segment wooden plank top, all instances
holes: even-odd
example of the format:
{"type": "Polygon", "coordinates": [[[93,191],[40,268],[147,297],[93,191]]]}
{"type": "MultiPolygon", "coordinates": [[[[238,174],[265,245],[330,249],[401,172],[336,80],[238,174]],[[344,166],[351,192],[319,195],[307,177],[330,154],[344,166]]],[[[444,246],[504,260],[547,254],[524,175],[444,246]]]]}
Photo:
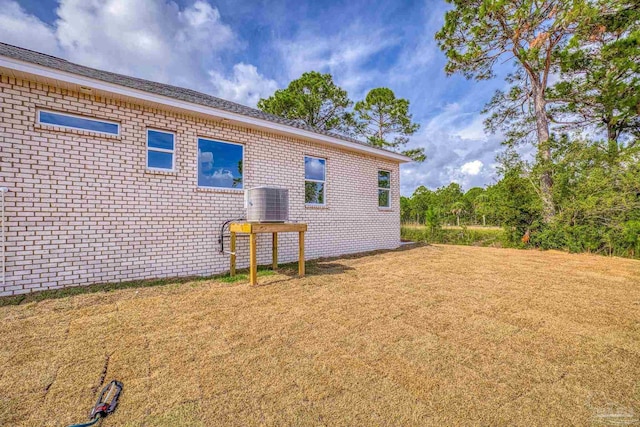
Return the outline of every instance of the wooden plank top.
{"type": "Polygon", "coordinates": [[[240,222],[232,222],[229,227],[230,232],[243,233],[256,233],[301,232],[307,231],[307,223],[262,223],[240,222]]]}

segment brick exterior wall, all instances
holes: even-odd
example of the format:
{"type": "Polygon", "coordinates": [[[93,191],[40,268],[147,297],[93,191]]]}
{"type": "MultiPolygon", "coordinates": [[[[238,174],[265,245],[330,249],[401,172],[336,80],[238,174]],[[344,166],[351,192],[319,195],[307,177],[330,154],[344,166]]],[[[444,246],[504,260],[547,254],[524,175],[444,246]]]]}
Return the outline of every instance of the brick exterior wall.
{"type": "MultiPolygon", "coordinates": [[[[228,270],[229,256],[219,254],[217,240],[221,222],[244,215],[242,191],[197,188],[197,137],[245,144],[244,187],[275,185],[289,188],[290,220],[307,222],[306,257],[310,259],[399,246],[399,165],[395,162],[240,127],[229,126],[216,121],[68,91],[0,75],[0,186],[6,186],[6,284],[0,287],[0,296],[71,286],[136,279],[215,274],[228,270]],[[121,124],[121,136],[113,137],[35,124],[37,107],[116,121],[121,124]],[[152,172],[146,169],[146,129],[151,128],[171,130],[176,134],[176,173],[152,172]],[[304,155],[326,158],[326,207],[306,207],[304,203],[304,155]],[[391,170],[391,209],[379,209],[377,202],[377,169],[391,170]]],[[[280,234],[279,262],[295,261],[297,257],[297,234],[280,234]]],[[[270,234],[258,239],[258,259],[260,264],[270,264],[270,234]]],[[[239,237],[238,267],[246,267],[248,263],[248,239],[239,237]]]]}

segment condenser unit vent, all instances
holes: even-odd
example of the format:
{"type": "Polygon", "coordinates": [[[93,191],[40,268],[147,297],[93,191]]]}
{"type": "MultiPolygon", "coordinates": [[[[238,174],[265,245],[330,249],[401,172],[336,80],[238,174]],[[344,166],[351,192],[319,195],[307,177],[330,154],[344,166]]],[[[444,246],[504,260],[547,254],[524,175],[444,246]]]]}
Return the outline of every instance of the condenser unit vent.
{"type": "Polygon", "coordinates": [[[248,189],[245,192],[245,205],[247,212],[246,219],[250,222],[286,222],[288,219],[288,189],[275,187],[262,186],[248,189]]]}

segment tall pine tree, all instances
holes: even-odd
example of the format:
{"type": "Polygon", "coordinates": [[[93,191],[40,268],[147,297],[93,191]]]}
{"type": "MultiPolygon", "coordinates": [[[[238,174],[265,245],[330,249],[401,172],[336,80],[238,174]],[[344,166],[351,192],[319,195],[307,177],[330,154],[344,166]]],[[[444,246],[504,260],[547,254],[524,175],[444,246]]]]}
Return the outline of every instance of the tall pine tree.
{"type": "Polygon", "coordinates": [[[594,13],[589,0],[446,0],[455,7],[446,13],[444,27],[435,35],[441,48],[445,51],[448,59],[445,69],[448,74],[459,72],[468,78],[487,79],[494,77],[494,67],[498,61],[513,60],[519,71],[516,77],[521,83],[522,108],[529,109],[535,131],[539,162],[546,166],[542,168],[539,183],[545,221],[550,222],[556,213],[552,193],[553,180],[552,175],[550,136],[550,123],[548,115],[546,91],[554,62],[554,52],[567,44],[581,22],[594,13]]]}

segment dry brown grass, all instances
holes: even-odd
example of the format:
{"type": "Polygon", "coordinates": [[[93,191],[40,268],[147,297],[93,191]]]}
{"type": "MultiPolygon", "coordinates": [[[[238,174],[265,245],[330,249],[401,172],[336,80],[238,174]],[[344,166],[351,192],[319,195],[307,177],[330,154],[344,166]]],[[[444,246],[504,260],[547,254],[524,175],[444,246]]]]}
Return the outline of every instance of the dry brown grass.
{"type": "Polygon", "coordinates": [[[468,229],[469,230],[487,230],[502,231],[503,229],[502,227],[496,226],[469,225],[458,226],[452,225],[445,225],[441,227],[444,229],[460,230],[464,228],[463,227],[468,229]]]}
{"type": "Polygon", "coordinates": [[[431,246],[361,257],[321,262],[310,267],[312,274],[302,280],[282,274],[261,278],[262,286],[250,289],[245,283],[229,284],[202,282],[85,295],[0,308],[0,425],[62,425],[83,419],[91,406],[106,363],[106,379],[118,378],[125,386],[119,409],[102,424],[106,426],[319,425],[587,425],[613,403],[640,418],[640,261],[558,253],[455,246],[431,246]]]}
{"type": "MultiPolygon", "coordinates": [[[[470,230],[491,230],[500,231],[504,228],[497,226],[493,226],[471,225],[466,225],[461,226],[451,225],[441,225],[442,229],[460,230],[464,227],[470,230]]],[[[407,228],[424,230],[427,227],[423,224],[411,223],[406,223],[401,226],[407,228]]]]}

